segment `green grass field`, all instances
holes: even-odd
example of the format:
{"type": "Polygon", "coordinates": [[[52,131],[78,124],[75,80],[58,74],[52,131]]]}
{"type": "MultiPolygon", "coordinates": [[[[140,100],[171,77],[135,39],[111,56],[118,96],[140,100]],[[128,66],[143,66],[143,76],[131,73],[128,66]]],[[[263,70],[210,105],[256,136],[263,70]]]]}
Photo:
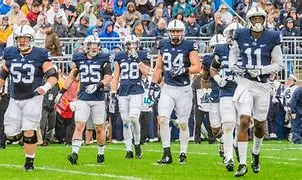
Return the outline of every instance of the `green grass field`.
{"type": "MultiPolygon", "coordinates": [[[[142,146],[143,154],[143,159],[135,159],[129,160],[124,158],[125,152],[123,144],[110,144],[106,145],[105,154],[105,164],[101,165],[96,165],[96,156],[97,150],[96,145],[85,146],[81,148],[79,155],[79,160],[77,165],[70,165],[66,158],[72,148],[61,145],[51,145],[47,147],[39,147],[36,154],[35,167],[35,171],[31,172],[24,172],[22,168],[24,161],[23,149],[18,145],[10,145],[4,150],[0,150],[0,179],[82,179],[174,179],[234,179],[233,172],[227,172],[218,153],[218,144],[210,145],[204,142],[201,144],[189,144],[188,161],[186,165],[182,165],[178,164],[179,145],[177,142],[172,144],[172,150],[174,161],[172,165],[157,165],[156,161],[162,156],[161,143],[149,143],[142,146]]],[[[253,173],[250,167],[250,152],[248,158],[249,172],[243,177],[249,179],[300,179],[302,174],[302,146],[290,144],[289,142],[269,141],[265,141],[262,147],[261,156],[261,172],[257,174],[253,173]]],[[[235,168],[237,169],[238,163],[236,162],[235,168]]],[[[251,148],[251,141],[250,144],[249,149],[251,148]]]]}

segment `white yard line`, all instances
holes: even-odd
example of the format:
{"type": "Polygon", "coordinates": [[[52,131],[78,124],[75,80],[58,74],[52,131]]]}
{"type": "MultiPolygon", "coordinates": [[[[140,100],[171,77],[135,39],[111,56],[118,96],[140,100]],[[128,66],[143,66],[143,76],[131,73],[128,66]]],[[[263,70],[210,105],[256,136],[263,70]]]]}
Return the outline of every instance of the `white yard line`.
{"type": "MultiPolygon", "coordinates": [[[[35,169],[40,170],[51,171],[64,173],[73,174],[77,174],[90,176],[103,177],[113,178],[122,179],[137,180],[141,179],[140,178],[132,176],[123,176],[111,174],[100,173],[86,172],[71,170],[67,170],[54,168],[48,167],[43,167],[39,166],[41,167],[35,167],[35,169]]],[[[22,169],[23,167],[23,166],[11,164],[0,164],[0,167],[4,167],[13,168],[22,169]]]]}

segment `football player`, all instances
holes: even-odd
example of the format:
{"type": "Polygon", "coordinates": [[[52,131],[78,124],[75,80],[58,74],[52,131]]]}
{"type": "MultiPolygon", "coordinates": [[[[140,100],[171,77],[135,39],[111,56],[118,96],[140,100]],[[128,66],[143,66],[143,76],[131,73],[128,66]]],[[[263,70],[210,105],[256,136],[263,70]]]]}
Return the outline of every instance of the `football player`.
{"type": "Polygon", "coordinates": [[[254,137],[252,153],[252,169],[254,173],[258,173],[260,170],[259,154],[264,134],[264,121],[266,120],[269,107],[271,88],[267,80],[271,73],[277,73],[282,69],[283,65],[280,36],[279,32],[264,29],[264,25],[266,18],[266,13],[260,7],[255,6],[248,11],[246,16],[249,26],[248,28],[240,28],[236,30],[233,44],[230,49],[229,56],[229,66],[236,74],[242,74],[244,75],[236,80],[237,86],[233,97],[240,116],[240,125],[238,135],[238,148],[240,160],[240,164],[238,170],[235,174],[236,177],[244,176],[248,171],[246,163],[248,142],[248,131],[252,117],[254,120],[254,137]],[[239,57],[242,59],[242,66],[237,64],[239,57]]]}
{"type": "Polygon", "coordinates": [[[145,51],[140,51],[139,48],[140,44],[140,40],[134,35],[130,35],[124,38],[124,42],[125,50],[115,54],[114,62],[114,71],[113,80],[111,86],[111,99],[114,104],[117,92],[119,96],[119,109],[123,123],[123,133],[126,149],[126,155],[125,157],[130,159],[134,157],[132,147],[132,134],[133,134],[135,153],[135,158],[141,159],[142,157],[141,149],[140,144],[140,127],[139,118],[141,110],[143,103],[143,99],[144,89],[141,76],[144,71],[141,71],[141,68],[150,68],[143,63],[150,64],[150,55],[145,51]],[[120,83],[119,89],[118,87],[118,83],[120,83]]]}
{"type": "Polygon", "coordinates": [[[80,86],[78,93],[78,99],[75,104],[75,117],[76,127],[73,135],[72,146],[72,153],[66,157],[72,164],[77,164],[79,150],[82,142],[82,135],[88,118],[91,117],[95,126],[97,142],[98,146],[97,163],[104,163],[104,149],[106,133],[105,128],[106,113],[105,110],[105,101],[104,86],[109,85],[112,78],[111,75],[111,67],[109,61],[109,54],[100,52],[100,39],[90,34],[84,41],[84,52],[75,52],[72,57],[73,65],[68,77],[64,82],[62,89],[54,101],[59,102],[61,97],[76,79],[79,74],[80,86]]]}
{"type": "Polygon", "coordinates": [[[192,106],[192,89],[190,86],[190,79],[189,74],[199,73],[201,70],[201,66],[198,54],[198,46],[194,41],[184,40],[185,26],[180,20],[172,20],[168,25],[167,29],[168,31],[169,40],[165,39],[161,40],[158,47],[159,51],[157,60],[149,90],[149,98],[154,99],[155,95],[154,94],[156,87],[156,83],[159,79],[163,70],[164,80],[164,84],[162,88],[158,106],[158,110],[160,121],[160,132],[163,148],[163,157],[156,163],[163,164],[168,164],[172,163],[172,157],[170,147],[170,139],[169,118],[174,108],[178,120],[178,124],[180,128],[180,150],[179,163],[186,163],[186,156],[189,136],[188,121],[192,106]]]}
{"type": "Polygon", "coordinates": [[[212,62],[210,71],[211,75],[220,87],[219,100],[219,107],[220,111],[222,128],[223,134],[224,160],[227,171],[234,171],[233,149],[232,147],[233,143],[236,148],[238,142],[234,142],[233,133],[236,126],[238,117],[235,105],[232,100],[233,95],[237,86],[235,80],[236,76],[235,75],[228,66],[228,59],[230,46],[232,45],[233,39],[233,35],[235,31],[239,25],[237,23],[233,23],[228,26],[224,32],[224,36],[227,43],[219,44],[216,45],[214,51],[214,58],[212,62]]]}
{"type": "MultiPolygon", "coordinates": [[[[214,136],[218,139],[220,143],[219,152],[220,157],[224,157],[223,139],[222,138],[223,134],[221,126],[221,119],[219,107],[219,96],[220,86],[224,85],[222,81],[220,85],[211,77],[210,76],[210,70],[212,62],[214,58],[214,54],[212,53],[204,56],[202,62],[204,68],[203,69],[203,79],[205,80],[210,77],[211,87],[212,90],[210,94],[211,98],[209,115],[210,125],[214,136]]],[[[216,45],[221,44],[225,44],[226,42],[225,38],[220,34],[215,34],[210,40],[209,46],[213,49],[214,49],[216,45]]]]}
{"type": "Polygon", "coordinates": [[[10,96],[9,105],[5,114],[4,119],[5,132],[8,140],[17,141],[23,137],[25,156],[26,158],[24,168],[26,171],[30,171],[34,170],[34,161],[37,144],[37,128],[39,127],[42,113],[42,109],[43,95],[57,83],[57,73],[51,61],[50,54],[46,49],[34,47],[33,44],[35,32],[29,25],[24,25],[18,27],[14,32],[14,40],[16,47],[9,47],[4,50],[3,56],[4,62],[0,69],[0,89],[4,84],[5,79],[10,75],[10,96]],[[45,76],[46,81],[43,80],[45,76]]]}

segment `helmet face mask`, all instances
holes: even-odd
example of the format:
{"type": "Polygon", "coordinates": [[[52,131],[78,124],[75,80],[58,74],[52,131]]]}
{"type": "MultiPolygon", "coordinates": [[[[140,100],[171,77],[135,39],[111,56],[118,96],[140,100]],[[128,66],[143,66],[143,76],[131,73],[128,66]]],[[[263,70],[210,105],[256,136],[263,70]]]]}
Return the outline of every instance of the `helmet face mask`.
{"type": "Polygon", "coordinates": [[[263,31],[264,29],[266,17],[266,12],[259,7],[255,6],[256,7],[252,7],[247,13],[246,18],[248,19],[248,23],[250,28],[253,32],[258,32],[258,33],[263,31]]]}
{"type": "Polygon", "coordinates": [[[134,35],[130,35],[126,37],[125,36],[124,43],[125,49],[126,49],[128,53],[132,53],[138,50],[140,45],[140,40],[134,35]]]}
{"type": "Polygon", "coordinates": [[[15,37],[15,43],[20,51],[21,53],[25,53],[29,51],[32,47],[31,43],[32,39],[31,37],[27,36],[19,36],[15,37]]]}
{"type": "Polygon", "coordinates": [[[100,53],[100,39],[98,37],[91,35],[89,36],[85,39],[83,45],[84,43],[84,49],[87,55],[93,57],[98,56],[96,55],[100,53]]]}
{"type": "Polygon", "coordinates": [[[27,53],[31,50],[33,46],[34,38],[35,31],[28,25],[24,25],[17,27],[17,28],[14,32],[13,36],[14,38],[14,42],[15,44],[18,48],[21,53],[27,53]]]}

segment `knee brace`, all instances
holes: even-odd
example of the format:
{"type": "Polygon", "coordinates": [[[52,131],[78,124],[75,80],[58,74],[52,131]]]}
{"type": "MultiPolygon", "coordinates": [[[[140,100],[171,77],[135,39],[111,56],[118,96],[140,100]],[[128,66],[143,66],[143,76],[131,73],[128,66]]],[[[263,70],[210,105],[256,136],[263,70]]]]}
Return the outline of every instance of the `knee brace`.
{"type": "Polygon", "coordinates": [[[224,133],[233,133],[233,131],[235,128],[236,124],[231,122],[226,122],[228,123],[223,123],[222,125],[222,129],[224,133]]]}
{"type": "Polygon", "coordinates": [[[24,131],[23,134],[23,142],[26,144],[36,144],[38,142],[37,137],[37,133],[35,130],[33,136],[29,137],[24,136],[24,131]]]}
{"type": "Polygon", "coordinates": [[[188,128],[188,123],[187,122],[183,120],[179,120],[178,124],[180,129],[184,131],[188,128]]]}
{"type": "Polygon", "coordinates": [[[158,123],[163,124],[170,122],[168,120],[168,117],[162,116],[159,117],[160,121],[159,119],[160,122],[158,123]]]}
{"type": "Polygon", "coordinates": [[[22,135],[24,134],[20,133],[14,136],[7,136],[7,140],[12,141],[13,142],[18,141],[24,136],[22,135]]]}
{"type": "Polygon", "coordinates": [[[129,117],[129,121],[132,122],[136,122],[140,119],[133,117],[129,117]]]}

